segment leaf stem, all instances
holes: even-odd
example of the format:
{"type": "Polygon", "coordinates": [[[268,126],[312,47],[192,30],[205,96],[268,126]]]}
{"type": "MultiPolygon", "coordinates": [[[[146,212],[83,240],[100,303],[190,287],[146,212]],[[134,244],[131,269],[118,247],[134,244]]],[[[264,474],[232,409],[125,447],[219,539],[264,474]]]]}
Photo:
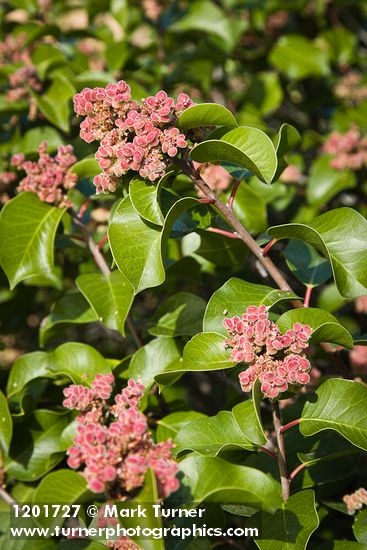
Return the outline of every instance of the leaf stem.
{"type": "Polygon", "coordinates": [[[281,427],[280,431],[282,434],[290,428],[294,426],[299,424],[301,420],[300,418],[297,419],[292,421],[281,427]]]}
{"type": "Polygon", "coordinates": [[[306,290],[304,300],[304,307],[309,307],[311,295],[312,294],[313,286],[311,285],[306,285],[306,290]]]}
{"type": "MultiPolygon", "coordinates": [[[[98,267],[104,276],[108,277],[110,275],[111,271],[106,261],[103,256],[99,247],[94,241],[86,226],[79,218],[78,214],[72,211],[72,217],[73,221],[81,230],[84,235],[90,251],[92,254],[95,262],[98,267]]],[[[133,338],[137,347],[139,348],[143,346],[143,343],[138,333],[135,328],[134,324],[130,316],[128,314],[126,321],[126,323],[133,338]]]]}
{"type": "Polygon", "coordinates": [[[274,238],[268,242],[262,250],[263,257],[264,256],[268,255],[267,254],[273,246],[277,241],[277,240],[278,239],[274,238]]]}
{"type": "Polygon", "coordinates": [[[205,230],[207,231],[220,234],[233,239],[239,239],[240,237],[235,233],[234,233],[224,230],[218,228],[210,227],[205,230]]]}
{"type": "Polygon", "coordinates": [[[275,453],[269,449],[263,446],[261,446],[260,445],[259,450],[267,454],[274,459],[277,460],[277,457],[275,453]]]}
{"type": "Polygon", "coordinates": [[[228,206],[232,211],[233,205],[233,203],[238,189],[241,182],[242,181],[238,179],[236,180],[235,180],[228,202],[228,206]]]}
{"type": "Polygon", "coordinates": [[[289,477],[289,481],[291,482],[297,474],[307,466],[307,463],[302,463],[294,469],[291,473],[289,477]]]}
{"type": "MultiPolygon", "coordinates": [[[[274,264],[268,257],[264,257],[262,248],[256,242],[247,230],[241,223],[230,208],[220,200],[204,180],[198,178],[192,165],[188,163],[179,163],[182,169],[206,197],[213,200],[213,203],[216,208],[233,228],[240,239],[244,242],[257,258],[261,264],[276,283],[280,289],[293,293],[293,290],[280,272],[274,264]]],[[[303,302],[294,299],[291,303],[296,307],[303,307],[303,302]]]]}
{"type": "Polygon", "coordinates": [[[273,420],[274,426],[278,449],[277,453],[278,465],[280,476],[282,491],[283,500],[287,501],[290,495],[290,484],[287,472],[286,457],[285,453],[284,438],[280,428],[282,428],[280,410],[278,401],[271,402],[273,416],[273,420]]]}
{"type": "Polygon", "coordinates": [[[98,244],[98,248],[101,252],[101,250],[103,246],[108,240],[108,236],[107,234],[103,236],[100,240],[98,244]]]}

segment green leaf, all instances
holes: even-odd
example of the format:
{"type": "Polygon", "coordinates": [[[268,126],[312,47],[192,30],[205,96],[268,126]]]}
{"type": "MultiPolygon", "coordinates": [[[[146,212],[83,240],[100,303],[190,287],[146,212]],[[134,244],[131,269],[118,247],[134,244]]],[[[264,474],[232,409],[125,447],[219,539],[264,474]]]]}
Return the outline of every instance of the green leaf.
{"type": "Polygon", "coordinates": [[[277,153],[278,159],[284,157],[287,153],[291,151],[301,143],[301,137],[298,131],[291,124],[283,123],[280,128],[274,139],[274,145],[277,153]]]}
{"type": "Polygon", "coordinates": [[[187,209],[197,204],[198,200],[191,198],[184,198],[177,201],[171,208],[166,216],[163,228],[152,224],[143,219],[136,211],[128,195],[119,204],[116,209],[108,231],[111,250],[117,266],[122,273],[131,283],[137,293],[147,288],[157,286],[163,283],[165,279],[165,273],[162,256],[165,251],[166,243],[175,219],[187,209]]]}
{"type": "Polygon", "coordinates": [[[111,372],[111,365],[93,348],[85,344],[74,342],[68,342],[58,347],[56,350],[48,352],[35,352],[26,354],[17,359],[12,368],[10,374],[8,381],[7,390],[8,398],[23,391],[26,385],[37,378],[56,378],[59,376],[66,376],[71,379],[74,384],[91,384],[97,373],[106,374],[111,372]]]}
{"type": "Polygon", "coordinates": [[[177,33],[192,31],[204,32],[213,35],[219,39],[221,44],[225,46],[225,48],[229,50],[233,48],[241,27],[238,21],[228,19],[222,10],[212,2],[208,0],[196,0],[189,3],[188,11],[177,21],[172,24],[169,28],[170,32],[177,33]]]}
{"type": "Polygon", "coordinates": [[[235,406],[231,412],[227,411],[221,411],[216,415],[212,417],[196,419],[183,426],[178,433],[174,441],[177,446],[176,452],[187,450],[195,451],[202,455],[216,456],[220,452],[225,449],[238,448],[249,450],[257,450],[258,446],[263,445],[266,441],[265,437],[252,400],[247,400],[235,406]]]}
{"type": "Polygon", "coordinates": [[[80,179],[85,178],[90,178],[95,176],[101,173],[101,170],[99,166],[98,161],[94,158],[87,158],[75,163],[70,170],[71,173],[77,174],[80,179]]]}
{"type": "Polygon", "coordinates": [[[336,26],[320,34],[318,38],[326,42],[329,49],[329,54],[331,59],[341,65],[348,65],[354,62],[356,53],[357,38],[354,33],[340,26],[336,26]]]}
{"type": "Polygon", "coordinates": [[[266,230],[267,224],[267,213],[266,204],[262,196],[252,190],[250,186],[242,181],[237,190],[233,206],[233,211],[240,221],[247,229],[251,233],[258,234],[266,230]]]}
{"type": "Polygon", "coordinates": [[[68,133],[70,130],[69,118],[70,112],[70,108],[69,104],[72,97],[76,92],[74,88],[67,78],[59,75],[54,78],[51,85],[45,94],[42,95],[42,96],[31,90],[30,92],[36,102],[37,106],[46,119],[64,132],[68,133]]]}
{"type": "Polygon", "coordinates": [[[50,361],[49,372],[54,375],[66,375],[76,384],[91,384],[97,374],[107,374],[111,372],[111,367],[101,354],[92,347],[85,344],[74,342],[69,342],[59,346],[55,351],[50,353],[50,361]]]}
{"type": "Polygon", "coordinates": [[[204,103],[202,104],[194,105],[185,110],[178,118],[178,126],[180,130],[187,130],[193,128],[207,126],[237,126],[237,122],[233,114],[225,107],[219,104],[213,103],[204,103]]]}
{"type": "Polygon", "coordinates": [[[192,336],[201,331],[202,323],[202,319],[205,311],[206,305],[205,301],[197,295],[186,292],[180,292],[171,296],[158,307],[151,320],[152,326],[149,330],[150,334],[157,336],[177,337],[185,335],[192,336]]]}
{"type": "Polygon", "coordinates": [[[232,464],[217,457],[204,457],[196,455],[190,455],[180,462],[180,470],[185,474],[181,483],[191,491],[191,500],[197,503],[205,501],[217,502],[221,504],[227,502],[252,505],[253,508],[273,511],[281,505],[280,488],[279,484],[271,476],[253,468],[232,464]]]}
{"type": "Polygon", "coordinates": [[[55,338],[64,330],[74,325],[91,323],[99,320],[97,314],[92,310],[82,294],[73,290],[66,293],[56,304],[50,315],[43,319],[40,328],[39,336],[41,348],[47,344],[47,343],[55,338]]]}
{"type": "Polygon", "coordinates": [[[200,418],[205,418],[205,414],[195,411],[181,411],[172,413],[157,421],[157,426],[156,437],[158,442],[164,441],[170,438],[172,439],[176,436],[180,429],[193,420],[200,418]]]}
{"type": "Polygon", "coordinates": [[[8,379],[7,388],[7,394],[9,398],[23,391],[26,385],[31,381],[38,378],[54,377],[49,373],[50,361],[50,354],[38,351],[26,354],[18,358],[13,365],[8,379]]]}
{"type": "Polygon", "coordinates": [[[269,235],[278,239],[288,238],[302,240],[307,242],[318,250],[330,261],[333,271],[335,282],[341,295],[347,297],[356,297],[367,293],[367,272],[365,268],[367,260],[367,222],[358,212],[350,208],[343,207],[329,211],[317,217],[307,225],[294,223],[271,227],[268,231],[269,235]]]}
{"type": "MultiPolygon", "coordinates": [[[[162,529],[162,519],[154,513],[154,510],[152,504],[160,502],[158,495],[157,482],[153,472],[150,468],[146,475],[143,487],[139,494],[132,500],[122,503],[121,502],[122,508],[131,507],[133,510],[137,508],[136,504],[142,504],[142,508],[146,509],[146,518],[140,518],[137,516],[127,517],[121,518],[120,523],[126,528],[134,528],[138,527],[152,530],[153,533],[155,529],[162,529]],[[149,506],[144,506],[147,502],[149,506]]],[[[158,539],[153,538],[147,539],[137,536],[135,537],[130,537],[134,540],[138,540],[139,547],[145,550],[165,550],[164,538],[158,539]]]]}
{"type": "Polygon", "coordinates": [[[354,188],[357,182],[354,172],[349,170],[336,170],[330,166],[330,156],[322,156],[314,161],[311,168],[306,188],[306,197],[308,202],[313,206],[320,208],[330,201],[335,195],[344,190],[354,188]]]}
{"type": "MultiPolygon", "coordinates": [[[[71,504],[84,502],[93,496],[91,492],[87,489],[87,483],[84,477],[78,473],[70,470],[63,469],[49,474],[41,481],[34,494],[33,499],[33,503],[60,503],[71,504]]],[[[57,525],[62,525],[66,519],[59,516],[55,518],[51,517],[41,517],[37,518],[37,523],[43,527],[53,528],[57,525]]]]}
{"type": "Polygon", "coordinates": [[[134,298],[134,289],[128,279],[116,269],[107,276],[100,274],[88,274],[80,275],[76,280],[76,284],[96,314],[99,320],[109,328],[120,332],[125,336],[124,325],[134,298]]]}
{"type": "Polygon", "coordinates": [[[306,285],[317,286],[323,283],[332,277],[332,271],[329,262],[323,257],[321,257],[313,247],[302,241],[290,241],[283,252],[286,259],[287,265],[299,281],[306,285]]]}
{"type": "Polygon", "coordinates": [[[355,518],[353,525],[353,532],[358,542],[362,544],[367,545],[367,509],[362,509],[364,510],[359,511],[355,518]]]}
{"type": "Polygon", "coordinates": [[[204,331],[209,332],[216,332],[227,336],[227,332],[223,325],[223,321],[225,317],[231,317],[235,315],[241,315],[249,305],[265,305],[272,307],[282,301],[286,300],[297,299],[297,296],[289,292],[274,289],[270,287],[247,282],[237,278],[230,278],[224,285],[214,292],[208,303],[204,318],[203,327],[204,331]]]}
{"type": "Polygon", "coordinates": [[[183,354],[183,360],[180,367],[156,375],[155,379],[160,388],[164,387],[171,384],[187,372],[194,371],[205,371],[227,369],[235,366],[234,362],[230,360],[229,352],[225,348],[225,337],[219,334],[206,332],[195,335],[185,346],[183,354]]]}
{"type": "Polygon", "coordinates": [[[309,325],[314,330],[311,339],[311,343],[327,342],[334,343],[345,347],[349,349],[353,348],[353,339],[350,333],[339,322],[332,314],[323,310],[315,308],[301,308],[296,310],[290,310],[283,314],[277,321],[278,326],[284,331],[291,329],[296,322],[309,325]]]}
{"type": "Polygon", "coordinates": [[[291,80],[297,80],[306,78],[312,76],[324,76],[330,73],[327,53],[320,48],[312,41],[302,36],[296,35],[288,35],[280,38],[273,48],[270,55],[270,63],[286,75],[291,80]]]}
{"type": "Polygon", "coordinates": [[[225,133],[220,139],[213,139],[202,142],[195,146],[191,151],[190,155],[193,160],[200,162],[225,161],[247,168],[261,179],[267,183],[271,183],[276,172],[277,164],[277,158],[275,149],[273,144],[269,137],[263,132],[253,127],[242,126],[225,133]]]}
{"type": "Polygon", "coordinates": [[[60,435],[69,422],[68,416],[63,413],[62,414],[46,410],[38,410],[25,417],[21,417],[21,420],[14,425],[14,437],[10,448],[9,455],[5,457],[5,470],[10,477],[24,481],[32,481],[39,478],[61,461],[63,455],[60,451],[60,435]]]}
{"type": "Polygon", "coordinates": [[[324,382],[306,404],[303,409],[300,424],[300,430],[303,435],[309,436],[327,429],[335,430],[354,445],[362,449],[367,450],[367,413],[365,407],[367,396],[367,387],[363,384],[352,381],[340,379],[329,379],[324,382]]]}
{"type": "Polygon", "coordinates": [[[3,393],[0,390],[0,449],[5,455],[9,453],[9,448],[12,438],[13,426],[12,419],[7,402],[7,400],[3,393]]]}
{"type": "Polygon", "coordinates": [[[129,377],[140,380],[147,390],[153,385],[155,376],[167,370],[174,370],[181,367],[181,352],[180,347],[174,339],[170,338],[156,338],[138,350],[132,357],[129,367],[129,377]]]}
{"type": "Polygon", "coordinates": [[[257,527],[259,531],[259,537],[254,538],[256,545],[262,550],[272,550],[279,547],[283,550],[305,550],[311,534],[316,530],[319,524],[319,520],[316,509],[314,492],[311,490],[305,490],[292,495],[289,500],[283,503],[273,515],[266,512],[259,512],[250,518],[247,527],[257,527]]]}
{"type": "Polygon", "coordinates": [[[47,151],[55,151],[59,145],[63,145],[63,141],[58,131],[48,125],[43,127],[39,127],[33,128],[24,133],[24,137],[18,141],[14,148],[14,152],[20,152],[26,155],[31,154],[37,154],[39,144],[45,141],[48,143],[47,151]]]}
{"type": "Polygon", "coordinates": [[[12,290],[20,282],[36,276],[41,276],[53,286],[55,286],[54,265],[54,240],[57,229],[65,210],[48,205],[40,201],[37,196],[32,193],[22,193],[4,205],[0,219],[0,263],[8,278],[12,290]]]}
{"type": "Polygon", "coordinates": [[[142,218],[151,223],[162,226],[164,225],[164,218],[160,207],[159,200],[160,190],[167,180],[173,173],[173,171],[169,172],[159,180],[158,184],[154,184],[142,178],[135,177],[130,182],[129,189],[131,202],[136,211],[142,218]]]}

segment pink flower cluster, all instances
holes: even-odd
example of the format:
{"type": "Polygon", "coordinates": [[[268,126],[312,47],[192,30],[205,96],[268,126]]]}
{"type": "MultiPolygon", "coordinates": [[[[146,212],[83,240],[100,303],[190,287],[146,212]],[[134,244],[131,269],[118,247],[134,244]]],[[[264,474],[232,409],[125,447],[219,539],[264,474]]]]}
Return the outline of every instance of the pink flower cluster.
{"type": "Polygon", "coordinates": [[[336,96],[343,101],[348,104],[355,105],[359,104],[367,99],[367,83],[363,82],[362,78],[362,74],[354,71],[350,71],[342,77],[337,84],[334,91],[336,96]]]}
{"type": "Polygon", "coordinates": [[[113,375],[97,375],[90,388],[79,385],[72,385],[64,390],[65,399],[63,405],[68,408],[80,411],[78,422],[78,431],[73,444],[68,450],[68,465],[75,469],[84,466],[83,474],[91,491],[98,493],[107,491],[112,498],[124,497],[128,493],[142,486],[148,468],[153,469],[156,474],[161,497],[166,497],[178,489],[179,483],[176,477],[178,467],[171,455],[172,444],[170,440],[157,444],[153,442],[145,415],[139,411],[139,404],[145,387],[131,378],[121,393],[115,396],[113,405],[109,403],[114,383],[113,375]]]}
{"type": "Polygon", "coordinates": [[[362,508],[363,505],[367,505],[367,492],[365,488],[360,488],[353,493],[349,495],[344,495],[343,500],[347,507],[349,514],[354,514],[354,512],[362,508]]]}
{"type": "Polygon", "coordinates": [[[76,158],[73,154],[73,148],[71,145],[59,146],[58,151],[55,157],[51,157],[47,152],[47,142],[42,142],[38,149],[39,158],[37,162],[27,161],[23,154],[15,154],[12,158],[12,164],[20,170],[26,171],[26,175],[20,182],[17,188],[18,192],[27,191],[35,193],[43,201],[61,207],[67,206],[68,207],[72,206],[72,202],[67,198],[67,191],[76,185],[77,175],[70,172],[71,166],[76,162],[76,158]]]}
{"type": "Polygon", "coordinates": [[[354,170],[358,170],[367,166],[367,136],[362,136],[360,131],[356,126],[352,126],[350,130],[343,134],[338,132],[333,132],[323,145],[322,150],[324,153],[332,155],[336,157],[331,160],[330,165],[337,170],[343,170],[347,168],[354,170]]]}
{"type": "Polygon", "coordinates": [[[254,383],[257,379],[261,382],[261,390],[265,397],[276,398],[282,392],[286,391],[290,384],[307,384],[310,380],[309,372],[311,368],[310,362],[305,358],[303,351],[308,347],[308,343],[312,330],[309,326],[295,323],[292,329],[283,334],[277,325],[269,319],[267,306],[248,306],[245,313],[241,317],[237,316],[224,319],[223,324],[230,336],[226,341],[226,347],[231,350],[231,358],[238,363],[244,362],[249,364],[248,368],[239,375],[241,386],[244,392],[251,391],[254,383]]]}
{"type": "MultiPolygon", "coordinates": [[[[231,176],[227,170],[223,167],[219,165],[211,164],[202,164],[195,162],[193,162],[195,169],[200,171],[200,176],[210,187],[214,191],[225,191],[228,187],[231,181],[231,176]]],[[[199,190],[198,195],[203,196],[205,195],[201,192],[199,190]]]]}
{"type": "Polygon", "coordinates": [[[27,34],[21,33],[16,36],[9,35],[5,38],[4,42],[0,43],[0,66],[7,66],[15,64],[23,64],[19,67],[9,76],[9,84],[10,88],[7,93],[6,97],[8,101],[18,101],[30,98],[29,91],[30,88],[36,91],[41,91],[41,84],[38,78],[36,70],[32,63],[31,57],[32,47],[26,46],[27,34]]]}
{"type": "Polygon", "coordinates": [[[130,170],[136,171],[144,178],[154,181],[163,175],[172,158],[178,154],[179,150],[187,147],[186,138],[175,125],[178,115],[192,104],[191,98],[181,92],[176,103],[163,90],[143,100],[141,105],[131,99],[130,87],[122,80],[115,84],[108,84],[106,88],[84,89],[74,97],[74,109],[77,114],[86,117],[80,126],[80,137],[88,143],[96,140],[100,142],[96,157],[102,172],[93,179],[98,192],[112,192],[116,190],[117,179],[130,170]]]}

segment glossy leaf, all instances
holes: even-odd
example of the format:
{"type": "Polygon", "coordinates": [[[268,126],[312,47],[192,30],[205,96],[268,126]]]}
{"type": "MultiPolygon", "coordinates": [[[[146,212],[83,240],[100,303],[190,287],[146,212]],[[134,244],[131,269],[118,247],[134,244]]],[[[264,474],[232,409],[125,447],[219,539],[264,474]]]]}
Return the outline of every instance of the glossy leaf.
{"type": "Polygon", "coordinates": [[[169,385],[186,373],[192,371],[202,371],[219,370],[234,367],[235,363],[231,361],[229,353],[225,348],[225,337],[219,334],[206,332],[195,335],[186,345],[183,352],[183,360],[180,367],[154,376],[160,388],[164,388],[165,386],[169,385]]]}
{"type": "Polygon", "coordinates": [[[367,545],[367,509],[363,509],[358,512],[355,518],[353,525],[353,532],[358,542],[362,544],[367,545]]]}
{"type": "Polygon", "coordinates": [[[354,445],[362,449],[367,450],[367,413],[362,405],[366,402],[367,396],[367,387],[363,384],[352,381],[340,379],[329,379],[324,382],[305,405],[302,412],[300,426],[300,430],[303,435],[309,436],[327,429],[335,430],[354,445]]]}
{"type": "Polygon", "coordinates": [[[289,124],[285,123],[280,128],[274,139],[274,144],[277,154],[278,158],[281,158],[292,150],[301,143],[301,137],[298,131],[294,127],[289,124]]]}
{"type": "Polygon", "coordinates": [[[5,470],[10,478],[15,478],[24,481],[32,481],[38,479],[62,460],[64,454],[60,454],[60,436],[65,427],[68,425],[69,420],[66,415],[46,410],[37,410],[14,425],[14,438],[9,452],[9,456],[5,457],[5,470]]]}
{"type": "MultiPolygon", "coordinates": [[[[83,476],[71,470],[62,469],[49,474],[41,481],[34,494],[33,503],[63,503],[68,504],[81,503],[93,496],[87,488],[87,482],[83,476]]],[[[66,519],[59,516],[55,518],[51,517],[39,517],[36,522],[43,527],[48,527],[53,528],[57,525],[62,525],[66,519]]]]}
{"type": "Polygon", "coordinates": [[[253,468],[233,464],[218,458],[191,455],[180,462],[180,469],[184,475],[182,484],[190,490],[191,496],[190,500],[199,503],[206,500],[223,504],[227,502],[252,505],[253,508],[273,511],[281,504],[280,486],[271,476],[253,468]]]}
{"type": "Polygon", "coordinates": [[[237,126],[237,122],[234,116],[227,108],[222,105],[214,103],[203,103],[187,108],[178,118],[178,127],[182,130],[187,130],[193,128],[205,126],[237,126]]]}
{"type": "Polygon", "coordinates": [[[81,292],[89,303],[99,320],[109,328],[125,334],[124,327],[125,322],[133,301],[134,295],[134,290],[128,279],[117,270],[110,273],[110,275],[106,276],[102,274],[88,274],[80,275],[76,280],[76,284],[81,292]]]}
{"type": "Polygon", "coordinates": [[[205,418],[196,419],[183,426],[178,433],[174,441],[177,446],[176,451],[191,450],[203,455],[215,456],[223,450],[237,447],[248,450],[256,450],[258,446],[263,445],[266,441],[261,425],[258,419],[254,404],[252,400],[247,400],[235,406],[231,412],[227,411],[220,411],[216,416],[205,418]]]}
{"type": "Polygon", "coordinates": [[[208,303],[203,322],[203,330],[209,332],[216,332],[227,336],[227,332],[223,325],[223,321],[225,317],[230,317],[243,314],[249,305],[265,305],[272,307],[280,302],[297,298],[297,296],[286,291],[277,290],[267,286],[252,283],[236,278],[230,278],[224,285],[214,292],[208,303]]]}
{"type": "Polygon", "coordinates": [[[175,337],[185,335],[192,336],[201,331],[202,320],[206,306],[205,301],[197,295],[186,292],[180,292],[170,297],[159,306],[151,320],[152,326],[149,330],[150,334],[157,336],[175,337]]]}
{"type": "Polygon", "coordinates": [[[76,384],[90,384],[94,379],[97,374],[106,374],[111,372],[111,367],[101,354],[89,345],[75,342],[69,342],[59,346],[54,352],[51,352],[51,358],[49,372],[54,375],[66,375],[76,384]]]}
{"type": "Polygon", "coordinates": [[[156,225],[163,226],[164,222],[164,218],[159,203],[159,191],[160,189],[159,184],[154,184],[142,178],[133,178],[130,183],[129,187],[131,203],[137,212],[142,218],[151,223],[156,225]]]}
{"type": "Polygon", "coordinates": [[[273,144],[269,137],[263,132],[253,127],[242,126],[227,132],[219,139],[211,139],[203,142],[195,146],[191,151],[190,155],[192,159],[199,162],[222,161],[233,163],[248,169],[256,175],[263,181],[270,184],[275,174],[277,166],[277,158],[275,149],[273,144]]]}
{"type": "Polygon", "coordinates": [[[288,267],[297,278],[301,282],[306,285],[315,286],[320,285],[332,277],[332,272],[331,267],[326,258],[320,256],[316,250],[305,242],[301,241],[293,241],[291,240],[284,250],[284,254],[288,267]]]}
{"type": "MultiPolygon", "coordinates": [[[[145,477],[143,488],[135,498],[122,504],[122,508],[130,507],[135,510],[139,504],[146,509],[146,517],[142,518],[136,516],[120,518],[121,524],[126,528],[136,528],[140,525],[140,528],[151,529],[154,534],[154,529],[162,529],[162,519],[154,513],[154,509],[152,508],[152,504],[158,504],[159,502],[157,483],[155,476],[152,470],[149,469],[145,477]]],[[[139,547],[145,550],[165,550],[164,538],[158,539],[152,538],[148,539],[137,536],[132,538],[138,541],[139,547]]]]}
{"type": "Polygon", "coordinates": [[[89,178],[93,177],[97,175],[101,172],[98,162],[95,158],[86,158],[77,162],[71,167],[70,172],[78,175],[79,178],[89,178]]]}
{"type": "Polygon", "coordinates": [[[0,220],[0,263],[8,278],[10,287],[13,288],[22,281],[41,275],[49,284],[58,286],[54,273],[54,239],[59,224],[64,213],[64,209],[53,207],[41,201],[32,193],[22,193],[6,204],[2,210],[0,220]],[[14,219],[18,220],[14,231],[14,219]]]}
{"type": "Polygon", "coordinates": [[[136,211],[128,195],[120,203],[116,209],[108,231],[111,250],[117,266],[122,273],[131,283],[137,293],[147,288],[161,285],[165,278],[165,273],[162,256],[165,250],[166,243],[175,219],[187,209],[195,205],[198,201],[192,198],[184,198],[177,201],[168,212],[163,229],[144,220],[136,211]]]}
{"type": "Polygon", "coordinates": [[[56,303],[54,308],[48,316],[43,319],[40,328],[39,337],[41,346],[45,345],[59,335],[59,333],[75,325],[91,323],[99,320],[98,316],[91,308],[89,304],[81,293],[73,291],[69,291],[56,303]]]}
{"type": "Polygon", "coordinates": [[[141,380],[142,384],[148,389],[153,385],[155,376],[168,370],[174,370],[180,368],[181,364],[181,352],[180,347],[174,339],[170,338],[156,338],[138,350],[132,357],[129,367],[129,377],[141,380]]]}
{"type": "Polygon", "coordinates": [[[233,210],[235,214],[241,222],[247,229],[251,233],[258,234],[266,230],[267,224],[267,213],[265,201],[262,196],[251,189],[251,187],[242,181],[237,190],[233,206],[233,210]]]}
{"type": "Polygon", "coordinates": [[[10,372],[7,385],[7,393],[8,397],[15,395],[23,391],[23,390],[28,383],[38,378],[53,377],[49,370],[50,366],[50,354],[39,351],[26,354],[18,358],[14,363],[10,372]]]}
{"type": "Polygon", "coordinates": [[[278,547],[287,550],[305,550],[311,535],[317,528],[319,524],[319,520],[315,505],[315,496],[313,490],[305,490],[292,495],[287,502],[282,503],[281,507],[273,514],[265,512],[260,512],[251,517],[247,526],[252,528],[257,527],[259,531],[259,537],[254,538],[256,545],[262,550],[272,550],[278,547]]]}
{"type": "Polygon", "coordinates": [[[173,439],[181,429],[187,424],[194,420],[201,418],[205,418],[205,414],[195,411],[181,411],[169,414],[157,422],[158,425],[156,433],[157,441],[164,441],[170,438],[173,439]]]}
{"type": "Polygon", "coordinates": [[[302,308],[288,311],[281,316],[277,321],[278,326],[284,331],[291,329],[296,322],[309,325],[313,329],[313,333],[311,337],[311,342],[315,343],[324,342],[328,342],[340,345],[350,349],[353,347],[353,339],[350,333],[339,322],[333,315],[323,310],[315,308],[302,308]]]}
{"type": "Polygon", "coordinates": [[[12,418],[11,416],[6,398],[0,390],[0,449],[2,453],[7,454],[9,450],[10,443],[12,438],[13,428],[12,418]]]}
{"type": "Polygon", "coordinates": [[[278,239],[288,238],[306,241],[317,249],[330,261],[333,271],[335,282],[341,295],[347,297],[355,297],[367,293],[367,273],[365,266],[367,259],[367,222],[358,212],[350,208],[343,207],[327,212],[316,218],[308,224],[293,223],[271,227],[268,231],[269,235],[278,239]]]}
{"type": "Polygon", "coordinates": [[[46,119],[64,132],[69,132],[70,127],[69,120],[70,108],[69,106],[70,100],[75,93],[75,89],[68,79],[63,77],[57,76],[53,80],[51,85],[45,94],[41,95],[31,90],[30,92],[35,100],[38,108],[46,118],[46,119]]]}

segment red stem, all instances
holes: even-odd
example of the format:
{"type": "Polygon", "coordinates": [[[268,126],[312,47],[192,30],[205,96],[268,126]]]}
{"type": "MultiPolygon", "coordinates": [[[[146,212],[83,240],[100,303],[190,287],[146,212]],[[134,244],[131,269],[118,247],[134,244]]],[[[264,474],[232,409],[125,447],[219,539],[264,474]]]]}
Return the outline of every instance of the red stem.
{"type": "Polygon", "coordinates": [[[297,474],[303,469],[306,467],[306,463],[302,463],[296,468],[292,471],[289,477],[289,481],[292,481],[297,474]]]}
{"type": "Polygon", "coordinates": [[[78,218],[82,218],[84,215],[88,207],[91,202],[91,199],[87,199],[82,205],[79,210],[78,214],[78,218]]]}
{"type": "Polygon", "coordinates": [[[313,290],[313,286],[309,285],[307,285],[304,299],[304,307],[309,307],[310,300],[312,291],[313,290]]]}
{"type": "Polygon", "coordinates": [[[275,460],[277,459],[276,454],[272,451],[266,448],[266,447],[261,446],[260,445],[259,450],[267,454],[275,460]]]}
{"type": "Polygon", "coordinates": [[[102,237],[98,244],[98,250],[100,250],[100,252],[103,246],[108,240],[108,236],[106,233],[106,235],[102,237]]]}
{"type": "Polygon", "coordinates": [[[282,434],[290,428],[294,426],[299,424],[301,420],[300,418],[295,420],[294,420],[281,427],[280,432],[282,434]]]}
{"type": "Polygon", "coordinates": [[[203,198],[199,199],[199,201],[201,204],[213,204],[216,202],[212,199],[208,198],[203,198]]]}
{"type": "Polygon", "coordinates": [[[240,180],[235,180],[228,202],[228,206],[231,210],[233,207],[233,203],[239,186],[241,182],[240,180]]]}
{"type": "Polygon", "coordinates": [[[228,237],[234,239],[239,239],[240,237],[235,233],[234,233],[224,230],[217,228],[209,227],[211,228],[207,228],[206,230],[211,232],[220,234],[228,237]]]}
{"type": "Polygon", "coordinates": [[[262,253],[264,257],[265,256],[276,242],[278,241],[276,240],[278,239],[274,238],[266,244],[266,246],[262,249],[262,253]]]}

